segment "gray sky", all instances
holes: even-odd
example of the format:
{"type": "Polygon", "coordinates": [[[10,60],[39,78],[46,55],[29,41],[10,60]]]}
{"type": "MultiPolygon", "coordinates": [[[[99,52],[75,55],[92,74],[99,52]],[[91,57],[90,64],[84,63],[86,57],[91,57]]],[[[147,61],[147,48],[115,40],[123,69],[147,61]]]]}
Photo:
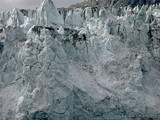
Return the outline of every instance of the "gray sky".
{"type": "MultiPolygon", "coordinates": [[[[41,0],[0,0],[0,11],[12,10],[12,9],[16,7],[17,8],[35,8],[39,6],[41,2],[41,0]]],[[[55,5],[57,6],[55,7],[66,7],[72,4],[73,4],[84,1],[85,0],[53,0],[55,5]]]]}

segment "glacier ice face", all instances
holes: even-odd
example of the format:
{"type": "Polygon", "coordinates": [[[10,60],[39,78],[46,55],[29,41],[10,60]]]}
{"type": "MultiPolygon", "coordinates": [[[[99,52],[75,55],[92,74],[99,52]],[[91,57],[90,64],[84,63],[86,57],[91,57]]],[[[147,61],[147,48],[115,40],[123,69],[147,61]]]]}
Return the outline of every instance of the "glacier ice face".
{"type": "Polygon", "coordinates": [[[80,8],[67,11],[60,10],[61,15],[50,0],[44,0],[40,7],[36,10],[21,10],[15,9],[14,12],[4,12],[0,14],[2,28],[0,28],[0,119],[19,120],[38,120],[42,119],[53,120],[73,120],[77,119],[82,120],[95,120],[112,119],[119,120],[150,119],[159,119],[160,110],[159,106],[160,102],[160,66],[160,46],[159,42],[160,36],[160,32],[159,9],[154,7],[144,8],[144,6],[140,9],[137,7],[133,9],[129,7],[120,9],[120,10],[109,8],[108,9],[102,8],[99,9],[90,7],[83,9],[80,8]],[[6,21],[13,21],[11,22],[4,22],[6,21]]]}

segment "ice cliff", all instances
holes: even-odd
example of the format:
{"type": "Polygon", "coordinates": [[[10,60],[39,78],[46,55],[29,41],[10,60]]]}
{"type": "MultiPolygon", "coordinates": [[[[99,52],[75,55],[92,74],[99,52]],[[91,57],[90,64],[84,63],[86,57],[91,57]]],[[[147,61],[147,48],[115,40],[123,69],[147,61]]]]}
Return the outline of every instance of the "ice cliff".
{"type": "Polygon", "coordinates": [[[41,6],[34,10],[24,10],[14,9],[13,11],[0,13],[0,120],[159,120],[160,118],[160,5],[152,5],[148,7],[144,6],[135,8],[125,7],[117,9],[113,8],[100,8],[94,7],[67,9],[56,9],[51,0],[43,0],[41,6]]]}

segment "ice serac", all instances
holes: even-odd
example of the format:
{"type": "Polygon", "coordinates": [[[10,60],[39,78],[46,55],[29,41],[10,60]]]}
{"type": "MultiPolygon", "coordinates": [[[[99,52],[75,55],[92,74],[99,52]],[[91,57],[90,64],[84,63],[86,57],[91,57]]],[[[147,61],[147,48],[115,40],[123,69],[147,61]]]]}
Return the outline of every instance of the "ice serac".
{"type": "Polygon", "coordinates": [[[80,27],[81,28],[83,24],[84,18],[83,9],[79,9],[81,8],[77,9],[79,8],[75,9],[74,11],[70,10],[67,14],[65,21],[65,26],[71,27],[69,26],[74,27],[80,27]]]}
{"type": "Polygon", "coordinates": [[[13,26],[19,26],[23,24],[24,22],[24,17],[22,13],[21,13],[19,9],[15,8],[14,8],[12,12],[10,13],[10,17],[7,22],[7,25],[10,26],[10,25],[13,26]]]}
{"type": "Polygon", "coordinates": [[[58,27],[63,25],[64,23],[63,19],[60,15],[57,9],[52,1],[53,0],[43,0],[43,3],[42,1],[41,5],[37,10],[37,25],[46,26],[58,26],[58,27]]]}
{"type": "Polygon", "coordinates": [[[160,21],[159,14],[160,8],[155,6],[145,7],[146,6],[133,8],[127,7],[118,9],[101,7],[102,8],[91,7],[60,10],[60,15],[51,1],[45,0],[38,9],[32,10],[15,10],[21,12],[20,16],[24,17],[24,22],[20,22],[17,12],[6,12],[0,13],[1,24],[0,33],[0,120],[159,120],[160,118],[160,59],[160,21]],[[16,21],[8,26],[6,23],[10,18],[14,18],[16,21]],[[61,18],[56,16],[63,16],[65,22],[63,25],[63,19],[60,23],[61,18]]]}

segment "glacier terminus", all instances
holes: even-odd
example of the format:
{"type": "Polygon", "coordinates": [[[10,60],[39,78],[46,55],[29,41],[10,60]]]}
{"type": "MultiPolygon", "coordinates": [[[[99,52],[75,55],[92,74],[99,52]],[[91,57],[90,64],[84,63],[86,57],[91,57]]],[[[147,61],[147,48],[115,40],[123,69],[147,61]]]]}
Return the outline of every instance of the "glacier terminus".
{"type": "Polygon", "coordinates": [[[32,10],[18,9],[16,8],[8,12],[0,12],[0,120],[160,120],[160,4],[136,6],[132,7],[129,6],[116,8],[112,7],[100,7],[94,6],[88,7],[56,8],[52,0],[43,0],[40,6],[36,9],[32,10]]]}

